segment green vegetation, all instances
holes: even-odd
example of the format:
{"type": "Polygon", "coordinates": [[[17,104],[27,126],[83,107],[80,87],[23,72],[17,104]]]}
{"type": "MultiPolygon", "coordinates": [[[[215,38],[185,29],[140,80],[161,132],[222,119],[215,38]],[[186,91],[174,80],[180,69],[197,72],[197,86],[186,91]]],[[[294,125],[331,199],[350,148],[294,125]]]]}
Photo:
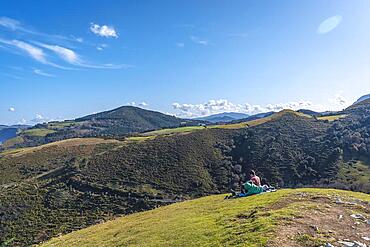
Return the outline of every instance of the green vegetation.
{"type": "Polygon", "coordinates": [[[347,116],[346,114],[339,114],[335,115],[325,116],[317,117],[317,119],[322,120],[333,121],[343,118],[347,116]]]}
{"type": "Polygon", "coordinates": [[[54,122],[39,124],[29,129],[20,132],[18,136],[24,139],[22,142],[8,142],[5,148],[27,147],[36,146],[57,141],[73,138],[87,137],[122,138],[132,134],[167,128],[173,128],[181,126],[196,126],[203,121],[181,119],[161,113],[130,106],[124,106],[116,109],[87,116],[74,120],[69,120],[61,122],[54,122]]]}
{"type": "Polygon", "coordinates": [[[131,213],[150,209],[160,205],[165,205],[182,199],[195,197],[226,190],[228,186],[228,165],[224,163],[221,151],[214,147],[220,142],[229,140],[236,132],[228,130],[207,130],[184,135],[163,136],[144,141],[123,141],[87,139],[75,139],[57,142],[7,153],[0,160],[0,165],[3,169],[0,178],[0,211],[5,212],[6,218],[1,218],[0,239],[16,238],[13,244],[22,246],[40,242],[62,233],[66,233],[95,224],[100,221],[131,213]],[[32,221],[32,227],[28,226],[32,221]]]}
{"type": "MultiPolygon", "coordinates": [[[[78,231],[51,240],[40,246],[82,246],[207,246],[266,246],[271,243],[274,247],[273,239],[279,235],[278,226],[292,224],[293,220],[305,217],[301,214],[306,211],[322,210],[326,209],[321,204],[320,200],[331,201],[331,205],[335,206],[334,198],[340,196],[344,198],[353,198],[370,202],[370,195],[333,190],[308,189],[290,190],[292,189],[231,200],[224,200],[224,195],[210,196],[194,200],[178,203],[141,213],[137,213],[78,231]]],[[[316,246],[323,241],[305,233],[296,237],[296,241],[307,246],[316,246]]],[[[304,227],[299,230],[304,231],[304,227]]]]}
{"type": "Polygon", "coordinates": [[[268,182],[278,184],[282,187],[287,186],[296,186],[300,184],[316,184],[321,179],[330,179],[336,172],[336,154],[332,148],[325,145],[326,135],[329,125],[315,119],[287,113],[264,124],[247,129],[235,141],[235,147],[230,151],[230,155],[234,161],[234,183],[236,188],[241,180],[245,180],[247,173],[250,169],[254,169],[265,178],[268,178],[268,182]]]}
{"type": "Polygon", "coordinates": [[[64,128],[76,126],[81,124],[80,123],[72,121],[65,121],[63,122],[51,122],[47,123],[47,128],[50,129],[56,130],[60,130],[64,128]]]}
{"type": "Polygon", "coordinates": [[[173,128],[164,129],[153,131],[142,133],[141,136],[162,135],[174,134],[179,133],[185,133],[190,132],[207,129],[241,129],[243,128],[256,126],[270,121],[274,119],[278,118],[285,114],[294,114],[298,116],[306,117],[310,118],[311,116],[301,113],[290,110],[284,110],[284,111],[277,113],[274,114],[270,116],[259,119],[244,122],[227,124],[214,125],[204,126],[192,126],[173,128]]]}
{"type": "Polygon", "coordinates": [[[19,136],[12,138],[6,141],[2,146],[2,147],[7,148],[11,147],[24,143],[24,139],[20,136],[19,136]]]}
{"type": "Polygon", "coordinates": [[[222,151],[216,146],[220,143],[226,143],[239,132],[233,130],[207,129],[203,131],[197,131],[184,135],[172,135],[158,136],[154,138],[151,136],[131,139],[129,138],[127,143],[111,150],[107,150],[103,153],[90,157],[88,163],[81,168],[81,173],[80,177],[90,183],[105,185],[114,184],[129,190],[134,190],[138,185],[147,184],[156,189],[165,192],[165,194],[180,193],[184,195],[202,195],[206,193],[222,191],[228,187],[228,182],[229,164],[224,162],[222,151]]]}
{"type": "Polygon", "coordinates": [[[36,147],[7,150],[0,153],[0,165],[1,169],[0,178],[0,185],[15,182],[17,182],[34,177],[57,168],[67,165],[75,160],[83,158],[95,153],[120,145],[119,141],[94,138],[87,138],[85,139],[73,139],[56,142],[36,147]]]}
{"type": "Polygon", "coordinates": [[[193,131],[205,129],[205,127],[203,126],[186,126],[188,127],[183,127],[164,129],[154,131],[146,132],[140,135],[145,136],[161,135],[165,135],[177,133],[191,132],[193,131]]]}
{"type": "Polygon", "coordinates": [[[349,189],[359,191],[370,191],[370,165],[365,163],[364,161],[358,160],[353,160],[355,161],[343,162],[342,163],[336,179],[337,184],[343,186],[343,189],[349,189]]]}
{"type": "Polygon", "coordinates": [[[130,141],[142,141],[151,140],[155,138],[157,136],[153,135],[149,135],[151,136],[134,136],[126,138],[125,140],[130,141]]]}
{"type": "Polygon", "coordinates": [[[36,128],[34,129],[29,129],[22,131],[22,134],[29,136],[42,137],[46,136],[48,134],[57,132],[55,130],[40,128],[36,128]]]}

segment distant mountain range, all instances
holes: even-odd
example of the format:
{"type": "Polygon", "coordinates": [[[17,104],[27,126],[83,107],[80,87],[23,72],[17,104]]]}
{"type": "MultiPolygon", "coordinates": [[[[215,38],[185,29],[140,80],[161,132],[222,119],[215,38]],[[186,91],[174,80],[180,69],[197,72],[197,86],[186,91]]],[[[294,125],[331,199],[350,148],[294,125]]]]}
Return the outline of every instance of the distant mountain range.
{"type": "Polygon", "coordinates": [[[14,125],[10,126],[4,125],[0,125],[0,144],[12,138],[16,137],[18,130],[23,129],[25,129],[29,127],[30,126],[24,125],[14,125]]]}
{"type": "Polygon", "coordinates": [[[199,120],[207,121],[212,123],[223,122],[223,123],[230,122],[236,120],[246,118],[250,116],[248,114],[233,112],[225,112],[223,113],[215,114],[203,117],[194,118],[194,119],[199,120]]]}
{"type": "MultiPolygon", "coordinates": [[[[168,115],[159,112],[147,110],[131,106],[123,106],[118,108],[111,110],[85,116],[74,120],[58,121],[39,124],[19,133],[17,142],[10,145],[19,147],[28,146],[34,146],[64,139],[82,137],[120,137],[137,132],[142,132],[164,128],[171,128],[183,126],[191,126],[205,123],[204,121],[189,119],[183,119],[168,115]]],[[[9,147],[7,142],[3,146],[9,147]]],[[[10,136],[14,137],[14,133],[10,136]]]]}
{"type": "MultiPolygon", "coordinates": [[[[32,127],[19,125],[10,126],[0,125],[0,144],[17,136],[19,137],[12,141],[10,146],[4,143],[3,147],[14,147],[33,146],[70,138],[83,137],[121,137],[136,133],[167,128],[173,128],[181,126],[193,126],[201,124],[226,123],[238,123],[265,118],[275,113],[273,112],[260,113],[253,115],[249,115],[244,113],[230,112],[226,112],[193,119],[183,119],[168,115],[159,112],[147,110],[131,106],[124,106],[115,109],[85,116],[74,120],[70,120],[59,122],[53,122],[38,124],[32,127]]],[[[335,112],[317,112],[306,109],[301,109],[297,111],[312,116],[322,116],[335,114],[335,112]]],[[[370,99],[370,94],[361,97],[346,111],[352,111],[361,107],[361,103],[370,99]]]]}
{"type": "Polygon", "coordinates": [[[260,113],[249,116],[248,117],[236,120],[234,120],[230,123],[238,123],[250,121],[259,119],[263,118],[268,117],[274,114],[276,112],[270,111],[272,112],[268,112],[260,113]]]}

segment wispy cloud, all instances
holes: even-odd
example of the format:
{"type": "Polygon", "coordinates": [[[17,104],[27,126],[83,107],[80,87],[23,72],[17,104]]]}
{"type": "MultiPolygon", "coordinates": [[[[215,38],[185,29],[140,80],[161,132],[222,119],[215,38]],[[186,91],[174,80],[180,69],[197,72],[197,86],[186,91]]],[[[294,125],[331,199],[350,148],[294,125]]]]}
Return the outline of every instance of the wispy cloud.
{"type": "Polygon", "coordinates": [[[227,35],[227,36],[232,37],[242,38],[246,38],[246,37],[250,36],[249,33],[230,33],[228,34],[227,35]]]}
{"type": "Polygon", "coordinates": [[[0,17],[0,26],[2,26],[9,29],[13,30],[13,31],[21,28],[20,22],[17,21],[13,19],[6,17],[0,17]]]}
{"type": "Polygon", "coordinates": [[[7,73],[0,72],[0,75],[8,77],[16,80],[21,80],[25,78],[19,77],[19,76],[7,73]]]}
{"type": "Polygon", "coordinates": [[[74,37],[73,35],[69,37],[61,35],[49,34],[37,31],[31,28],[24,25],[19,21],[8,17],[0,17],[0,26],[12,31],[20,33],[25,34],[41,37],[48,40],[61,41],[77,42],[79,43],[83,42],[83,39],[79,37],[79,38],[74,37]]]}
{"type": "Polygon", "coordinates": [[[97,46],[96,49],[100,51],[102,51],[109,46],[106,44],[101,44],[97,46]]]}
{"type": "Polygon", "coordinates": [[[17,40],[8,40],[0,39],[0,43],[13,46],[23,51],[32,58],[39,62],[46,64],[48,63],[46,56],[42,49],[39,48],[25,42],[17,40]]]}
{"type": "Polygon", "coordinates": [[[34,69],[33,72],[38,75],[48,77],[56,77],[54,75],[47,73],[39,69],[34,69]]]}
{"type": "Polygon", "coordinates": [[[10,112],[15,112],[15,108],[13,107],[11,107],[7,110],[10,112]]]}
{"type": "Polygon", "coordinates": [[[95,64],[87,62],[80,57],[81,56],[71,49],[57,45],[53,45],[40,43],[36,43],[40,46],[44,48],[52,51],[59,57],[66,62],[73,65],[86,68],[97,69],[125,69],[130,68],[133,66],[126,64],[95,64]]]}
{"type": "Polygon", "coordinates": [[[90,27],[90,31],[99,36],[104,37],[111,37],[118,38],[118,36],[117,32],[114,27],[105,25],[102,25],[102,26],[98,24],[91,23],[90,27]]]}
{"type": "Polygon", "coordinates": [[[78,55],[72,50],[61,46],[56,45],[52,45],[40,43],[37,44],[42,47],[50,50],[56,53],[60,58],[69,63],[77,65],[80,63],[80,59],[78,55]]]}
{"type": "MultiPolygon", "coordinates": [[[[21,53],[14,51],[19,51],[30,57],[40,63],[62,69],[75,69],[72,67],[65,67],[55,63],[59,59],[73,66],[94,69],[124,69],[134,67],[127,64],[102,63],[98,64],[84,59],[72,49],[73,45],[68,44],[66,45],[62,40],[69,40],[83,44],[87,43],[81,38],[77,38],[73,36],[69,37],[66,37],[58,35],[51,35],[38,32],[26,27],[16,20],[6,17],[0,17],[0,26],[9,30],[29,34],[24,36],[27,41],[15,39],[4,39],[0,37],[0,48],[7,52],[19,54],[21,53]]],[[[91,24],[91,31],[100,36],[107,37],[118,37],[117,31],[112,27],[104,25],[102,26],[95,24],[91,24]]],[[[97,46],[93,44],[98,50],[102,50],[106,48],[107,44],[101,44],[97,46]]]]}
{"type": "Polygon", "coordinates": [[[209,41],[208,41],[204,39],[202,39],[196,36],[190,36],[190,40],[195,43],[199,45],[207,46],[209,45],[209,41]]]}
{"type": "Polygon", "coordinates": [[[334,16],[333,16],[323,21],[319,26],[317,30],[317,33],[320,34],[325,34],[335,29],[342,21],[342,16],[338,15],[334,16]]]}
{"type": "Polygon", "coordinates": [[[180,48],[182,48],[186,45],[184,43],[180,42],[175,44],[177,45],[176,46],[180,48]]]}
{"type": "Polygon", "coordinates": [[[20,40],[5,40],[0,38],[0,43],[15,47],[22,51],[30,57],[39,62],[43,64],[49,65],[57,68],[64,69],[69,69],[67,68],[54,63],[47,60],[47,56],[44,51],[40,48],[20,40]]]}

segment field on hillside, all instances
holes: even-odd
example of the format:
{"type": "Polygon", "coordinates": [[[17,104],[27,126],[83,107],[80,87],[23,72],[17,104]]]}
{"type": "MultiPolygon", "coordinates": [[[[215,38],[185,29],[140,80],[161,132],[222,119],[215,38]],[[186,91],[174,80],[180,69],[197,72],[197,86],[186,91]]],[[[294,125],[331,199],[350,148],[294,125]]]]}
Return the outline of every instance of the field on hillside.
{"type": "Polygon", "coordinates": [[[352,241],[366,241],[361,237],[367,237],[370,226],[361,219],[356,220],[349,215],[355,213],[360,214],[365,218],[370,218],[370,195],[345,191],[317,189],[287,189],[276,192],[258,195],[237,199],[224,200],[224,195],[211,196],[184,202],[178,203],[141,213],[137,213],[62,236],[45,243],[41,247],[56,246],[157,246],[312,246],[319,246],[329,242],[335,244],[344,239],[352,241]],[[351,228],[356,224],[356,229],[351,228]],[[309,225],[315,223],[315,227],[309,225]],[[341,214],[342,218],[337,217],[341,214]]]}
{"type": "Polygon", "coordinates": [[[54,133],[55,131],[50,129],[36,128],[34,129],[29,129],[22,132],[24,135],[40,137],[46,136],[47,134],[54,133]]]}
{"type": "Polygon", "coordinates": [[[333,121],[343,118],[347,116],[346,114],[337,114],[339,115],[335,115],[323,116],[317,118],[320,120],[324,120],[333,121]]]}

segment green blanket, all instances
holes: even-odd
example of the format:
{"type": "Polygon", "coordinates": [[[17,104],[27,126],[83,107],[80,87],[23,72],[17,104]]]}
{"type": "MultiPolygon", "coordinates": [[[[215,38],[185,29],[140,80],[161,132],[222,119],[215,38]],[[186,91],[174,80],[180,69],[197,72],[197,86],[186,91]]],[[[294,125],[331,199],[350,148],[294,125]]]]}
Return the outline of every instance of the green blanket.
{"type": "Polygon", "coordinates": [[[252,195],[254,194],[258,194],[263,192],[263,188],[260,186],[258,186],[254,184],[251,182],[247,182],[243,184],[244,187],[246,192],[245,195],[246,196],[252,195]]]}

